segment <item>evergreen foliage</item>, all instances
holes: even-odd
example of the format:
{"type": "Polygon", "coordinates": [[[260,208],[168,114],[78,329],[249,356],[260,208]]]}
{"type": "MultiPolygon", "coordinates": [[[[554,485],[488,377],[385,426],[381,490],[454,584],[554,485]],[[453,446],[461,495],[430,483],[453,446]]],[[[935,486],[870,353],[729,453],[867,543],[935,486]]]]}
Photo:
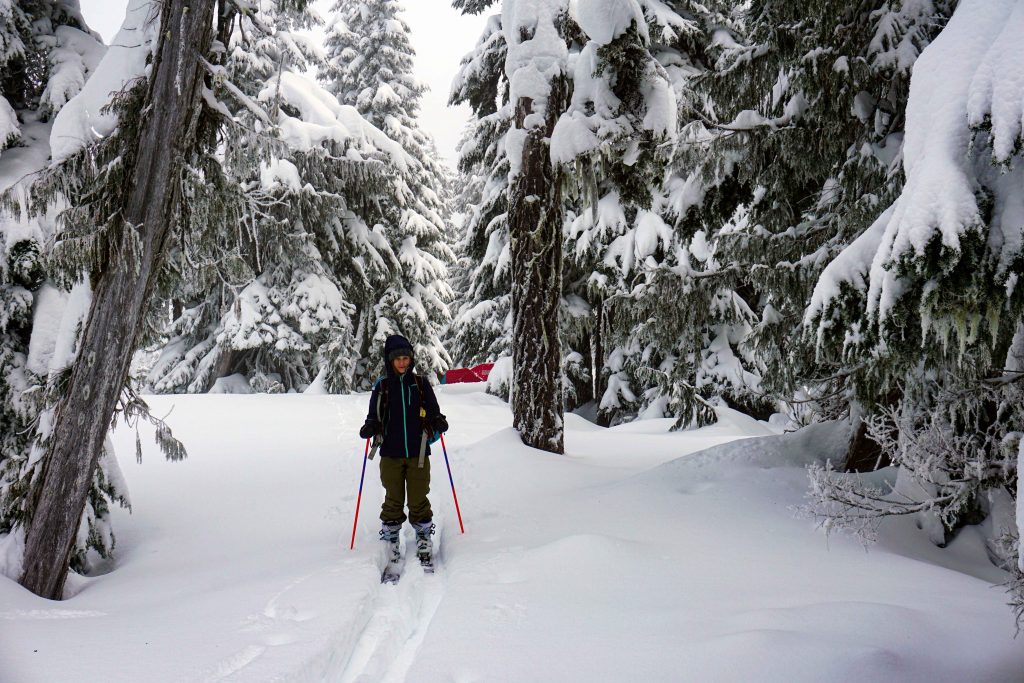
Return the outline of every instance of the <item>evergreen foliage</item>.
{"type": "Polygon", "coordinates": [[[210,66],[214,84],[203,136],[226,141],[201,157],[186,178],[188,232],[175,251],[156,313],[173,312],[169,341],[156,340],[163,351],[147,377],[155,391],[209,391],[220,377],[241,373],[254,391],[302,390],[322,371],[329,390],[352,388],[356,369],[356,305],[401,264],[378,218],[405,186],[395,179],[413,160],[392,141],[302,73],[311,65],[327,66],[326,55],[301,32],[315,22],[305,3],[278,3],[244,15],[231,9],[220,29],[224,50],[210,66]]]}
{"type": "Polygon", "coordinates": [[[718,41],[713,51],[714,75],[699,85],[700,98],[692,109],[698,134],[713,136],[711,159],[698,161],[702,183],[709,189],[701,210],[726,276],[757,316],[753,333],[746,341],[763,371],[762,391],[784,400],[800,396],[823,397],[819,409],[824,417],[850,414],[850,400],[871,401],[887,394],[875,385],[853,396],[856,372],[842,359],[815,351],[815,340],[802,333],[803,314],[818,276],[831,260],[865,231],[903,188],[901,157],[910,70],[919,53],[943,26],[952,3],[860,3],[819,2],[809,6],[765,0],[750,3],[733,12],[731,39],[718,41]]]}
{"type": "MultiPolygon", "coordinates": [[[[1022,295],[1016,286],[1024,261],[1021,251],[1021,176],[1020,88],[1005,81],[1024,61],[1015,33],[1024,25],[1024,14],[1015,2],[990,3],[964,2],[959,4],[947,25],[916,63],[911,81],[903,159],[907,182],[886,211],[829,265],[819,279],[805,317],[821,351],[855,366],[858,398],[870,393],[893,396],[892,405],[875,410],[867,425],[884,452],[899,469],[894,491],[877,490],[827,468],[812,471],[817,504],[813,511],[831,524],[868,532],[881,516],[913,513],[934,542],[943,546],[962,526],[976,523],[1019,493],[1020,392],[1022,295]]],[[[990,554],[1008,564],[1020,557],[1019,540],[1011,558],[993,550],[990,538],[990,554]]],[[[1014,598],[1020,616],[1020,580],[1014,598]]]]}
{"type": "MultiPolygon", "coordinates": [[[[205,136],[226,141],[203,158],[186,180],[191,231],[177,248],[157,312],[173,311],[169,340],[153,339],[163,350],[146,379],[155,391],[208,392],[219,378],[240,373],[254,391],[302,390],[322,371],[324,387],[335,392],[368,387],[376,372],[373,342],[378,337],[400,331],[415,340],[422,368],[441,372],[450,362],[438,335],[448,316],[446,303],[450,296],[445,264],[453,258],[445,242],[447,175],[437,163],[432,143],[418,128],[414,120],[420,90],[400,85],[410,78],[411,50],[390,69],[376,63],[373,70],[349,69],[356,34],[340,19],[331,26],[324,53],[302,33],[316,22],[305,3],[263,5],[257,13],[230,12],[220,34],[226,49],[213,63],[215,105],[208,114],[205,136]],[[403,94],[360,101],[357,95],[368,87],[362,79],[385,74],[395,77],[379,84],[379,91],[403,94]],[[323,86],[303,75],[310,66],[317,66],[323,86]],[[358,104],[374,105],[361,113],[358,104]]],[[[385,16],[365,15],[392,30],[385,38],[408,47],[405,30],[385,16]]],[[[373,11],[395,11],[387,2],[373,11]]],[[[390,48],[375,45],[378,54],[391,53],[390,48]]]]}
{"type": "MultiPolygon", "coordinates": [[[[451,218],[450,199],[450,173],[441,162],[433,140],[420,127],[417,120],[421,97],[427,88],[412,77],[414,52],[409,41],[409,27],[400,16],[401,6],[394,0],[338,0],[334,6],[335,19],[327,36],[327,62],[320,76],[326,88],[343,104],[351,106],[405,150],[412,160],[394,179],[394,198],[381,206],[380,224],[395,255],[396,265],[356,301],[358,325],[357,342],[362,358],[376,357],[373,352],[390,334],[403,334],[416,345],[418,370],[430,374],[442,374],[452,362],[440,338],[451,317],[447,304],[454,296],[449,283],[448,266],[456,258],[448,245],[451,218]]],[[[376,367],[366,367],[360,371],[357,385],[367,389],[378,375],[376,367]]]]}
{"type": "MultiPolygon", "coordinates": [[[[812,471],[817,515],[868,534],[881,516],[914,513],[936,543],[944,544],[964,524],[973,524],[1013,500],[1020,451],[1018,401],[1020,220],[1018,89],[1002,79],[1018,67],[1020,50],[1008,42],[1021,16],[1014,2],[789,3],[763,0],[741,3],[579,1],[559,34],[572,56],[568,102],[551,134],[551,155],[560,170],[565,237],[560,336],[568,406],[595,398],[606,422],[672,414],[677,426],[710,421],[721,402],[763,418],[782,409],[791,426],[840,417],[854,423],[849,459],[838,468],[893,466],[892,490],[871,488],[829,467],[812,471]],[[651,126],[661,81],[669,84],[670,125],[651,126]]],[[[462,148],[469,209],[460,280],[467,294],[455,326],[459,354],[479,361],[502,355],[509,328],[500,301],[516,285],[501,279],[517,165],[514,72],[508,53],[509,17],[521,18],[519,5],[505,2],[455,82],[453,101],[470,103],[477,115],[462,148]]],[[[1008,569],[1019,565],[1016,535],[989,539],[992,557],[1008,569]]],[[[457,2],[466,11],[481,11],[488,3],[457,2]]],[[[528,42],[537,22],[516,41],[528,42]]]]}
{"type": "Polygon", "coordinates": [[[741,336],[727,325],[712,326],[717,316],[736,311],[727,324],[744,323],[746,313],[719,284],[706,295],[694,296],[706,281],[691,277],[686,258],[693,227],[686,224],[688,210],[701,199],[675,152],[699,141],[679,136],[682,122],[677,116],[679,105],[693,97],[693,81],[707,71],[705,54],[711,27],[721,24],[721,18],[699,3],[642,3],[643,24],[634,19],[627,30],[606,45],[585,47],[580,59],[596,80],[593,85],[577,76],[591,93],[573,95],[594,112],[577,109],[569,121],[602,121],[595,128],[603,137],[598,148],[576,160],[580,205],[572,214],[568,237],[577,295],[589,305],[592,314],[581,318],[593,382],[591,396],[597,400],[602,419],[612,423],[644,416],[675,415],[678,425],[707,422],[713,415],[710,402],[734,384],[748,385],[750,373],[738,372],[734,378],[726,361],[716,362],[723,339],[741,336]]]}
{"type": "Polygon", "coordinates": [[[343,285],[329,266],[343,248],[337,236],[353,212],[343,200],[344,188],[375,176],[356,160],[345,159],[347,142],[343,137],[311,140],[305,127],[317,102],[301,72],[320,54],[299,32],[313,21],[303,4],[274,3],[250,14],[231,12],[220,33],[227,50],[213,67],[215,107],[206,117],[206,139],[224,138],[224,144],[206,153],[186,177],[185,194],[190,197],[186,237],[173,253],[172,272],[162,291],[162,310],[174,309],[173,334],[147,378],[156,391],[208,391],[219,377],[241,372],[256,391],[301,389],[311,381],[310,370],[316,368],[317,352],[332,342],[342,347],[351,343],[350,308],[342,293],[343,285]]]}
{"type": "Polygon", "coordinates": [[[506,153],[505,138],[511,126],[512,113],[504,67],[507,50],[499,14],[490,17],[474,51],[464,58],[452,88],[450,103],[469,105],[475,117],[468,125],[459,147],[459,167],[465,190],[460,205],[465,212],[463,236],[458,246],[459,307],[452,323],[452,347],[454,357],[467,366],[511,356],[511,305],[510,252],[508,228],[508,187],[509,161],[506,153]]]}
{"type": "MultiPolygon", "coordinates": [[[[726,337],[739,338],[753,318],[746,305],[725,291],[715,297],[711,312],[735,312],[728,321],[741,329],[703,328],[694,319],[706,319],[701,306],[665,306],[682,282],[675,260],[679,255],[675,227],[698,198],[674,154],[677,101],[690,95],[692,78],[702,72],[708,32],[721,18],[700,5],[643,3],[643,14],[618,27],[620,33],[605,37],[601,3],[582,3],[579,10],[602,40],[590,40],[572,20],[566,24],[576,66],[570,82],[572,98],[553,135],[553,158],[564,165],[566,252],[560,335],[563,346],[567,407],[598,399],[605,421],[629,420],[641,410],[678,415],[681,424],[711,417],[709,383],[748,385],[757,381],[747,371],[733,377],[712,361],[719,374],[701,369],[717,349],[692,354],[692,333],[706,350],[726,337]]],[[[480,200],[469,209],[461,262],[474,265],[462,279],[468,284],[454,328],[458,356],[476,361],[491,360],[508,353],[510,338],[507,217],[507,136],[513,112],[503,65],[507,53],[499,14],[491,19],[475,51],[467,57],[453,87],[453,102],[470,103],[477,115],[463,148],[463,171],[480,200]]]]}

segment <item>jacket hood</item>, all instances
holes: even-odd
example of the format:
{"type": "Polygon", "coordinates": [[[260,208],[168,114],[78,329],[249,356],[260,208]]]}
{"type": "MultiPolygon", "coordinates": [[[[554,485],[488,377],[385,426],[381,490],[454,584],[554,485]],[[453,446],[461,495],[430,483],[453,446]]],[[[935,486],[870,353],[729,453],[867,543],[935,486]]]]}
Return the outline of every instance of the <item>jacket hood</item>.
{"type": "Polygon", "coordinates": [[[410,342],[404,336],[395,334],[387,337],[384,344],[383,356],[386,373],[389,377],[396,374],[391,364],[388,360],[388,356],[395,350],[404,349],[408,350],[409,354],[412,359],[408,372],[415,369],[416,361],[414,350],[410,342]]]}

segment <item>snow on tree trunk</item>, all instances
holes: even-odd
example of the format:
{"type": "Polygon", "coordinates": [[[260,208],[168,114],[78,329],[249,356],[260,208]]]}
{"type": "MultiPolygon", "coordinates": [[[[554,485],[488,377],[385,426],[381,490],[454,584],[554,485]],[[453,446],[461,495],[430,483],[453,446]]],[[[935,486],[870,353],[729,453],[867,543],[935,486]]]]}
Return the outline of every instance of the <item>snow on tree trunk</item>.
{"type": "Polygon", "coordinates": [[[563,211],[559,178],[551,162],[550,141],[554,127],[569,101],[567,74],[568,50],[560,31],[567,19],[567,3],[562,0],[507,0],[503,3],[502,26],[508,50],[505,67],[510,89],[510,101],[515,104],[514,128],[505,140],[510,162],[509,234],[511,243],[513,334],[512,346],[513,370],[512,405],[514,425],[526,445],[555,453],[564,453],[563,412],[559,310],[562,285],[562,233],[563,211]]]}
{"type": "MultiPolygon", "coordinates": [[[[556,453],[564,453],[561,354],[559,335],[559,313],[562,271],[562,221],[560,189],[549,159],[547,141],[555,121],[549,116],[547,128],[535,127],[530,130],[523,147],[521,171],[512,188],[509,219],[512,257],[513,360],[514,372],[512,399],[514,425],[526,445],[556,453]]],[[[517,106],[516,122],[519,127],[532,110],[530,98],[521,98],[517,106]]]]}
{"type": "Polygon", "coordinates": [[[171,0],[163,5],[161,21],[163,32],[156,53],[146,99],[150,106],[139,128],[137,164],[125,195],[123,220],[137,229],[140,251],[137,258],[126,257],[130,249],[113,254],[105,271],[94,277],[94,292],[90,312],[64,398],[58,406],[42,479],[38,484],[35,512],[27,534],[21,584],[40,596],[60,600],[67,574],[69,554],[80,524],[84,505],[116,404],[125,384],[140,325],[146,313],[155,278],[163,259],[175,205],[179,198],[182,154],[195,134],[202,86],[200,60],[211,42],[213,0],[171,0]]]}

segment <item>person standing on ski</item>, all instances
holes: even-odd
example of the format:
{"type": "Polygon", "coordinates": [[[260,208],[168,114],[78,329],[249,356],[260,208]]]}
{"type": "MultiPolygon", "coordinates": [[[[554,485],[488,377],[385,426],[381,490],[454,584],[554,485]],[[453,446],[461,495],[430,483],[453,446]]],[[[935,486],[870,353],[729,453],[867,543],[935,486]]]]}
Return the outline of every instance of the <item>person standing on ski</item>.
{"type": "Polygon", "coordinates": [[[385,376],[375,383],[371,396],[367,418],[359,433],[362,439],[373,439],[380,452],[380,473],[385,495],[380,517],[382,522],[381,539],[391,544],[392,554],[396,556],[401,525],[408,519],[416,531],[417,553],[422,563],[431,562],[433,525],[431,508],[428,498],[430,479],[430,442],[433,434],[447,431],[448,425],[429,382],[414,372],[415,358],[412,344],[402,335],[390,335],[384,343],[385,376]],[[408,495],[408,517],[405,513],[406,491],[408,495]]]}

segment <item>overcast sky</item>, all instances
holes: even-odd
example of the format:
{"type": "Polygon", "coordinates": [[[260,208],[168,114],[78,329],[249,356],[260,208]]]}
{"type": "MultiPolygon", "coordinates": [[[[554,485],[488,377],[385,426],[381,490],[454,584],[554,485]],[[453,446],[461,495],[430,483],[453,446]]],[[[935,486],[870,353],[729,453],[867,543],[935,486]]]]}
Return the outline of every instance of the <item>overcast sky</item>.
{"type": "MultiPolygon", "coordinates": [[[[403,16],[412,29],[411,41],[417,54],[415,69],[415,76],[431,88],[421,101],[421,124],[435,139],[439,152],[453,169],[455,165],[455,149],[460,132],[470,113],[467,107],[449,108],[447,102],[451,82],[462,57],[472,49],[484,26],[487,15],[465,17],[450,7],[450,0],[405,0],[402,4],[406,9],[403,16]]],[[[108,43],[118,30],[124,17],[127,0],[80,0],[82,11],[91,28],[101,34],[108,43]]],[[[316,5],[324,19],[329,19],[329,7],[333,4],[333,0],[317,0],[316,5]]]]}

